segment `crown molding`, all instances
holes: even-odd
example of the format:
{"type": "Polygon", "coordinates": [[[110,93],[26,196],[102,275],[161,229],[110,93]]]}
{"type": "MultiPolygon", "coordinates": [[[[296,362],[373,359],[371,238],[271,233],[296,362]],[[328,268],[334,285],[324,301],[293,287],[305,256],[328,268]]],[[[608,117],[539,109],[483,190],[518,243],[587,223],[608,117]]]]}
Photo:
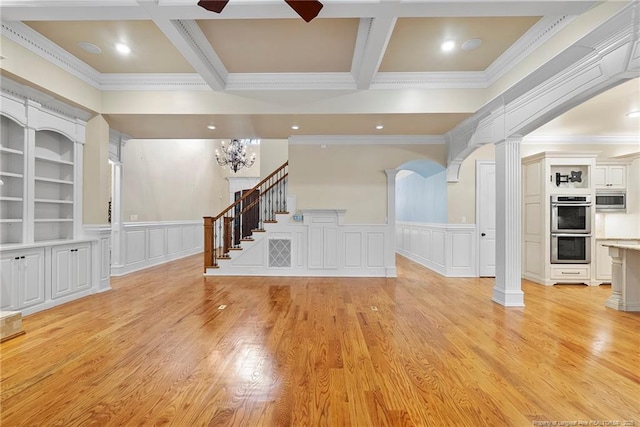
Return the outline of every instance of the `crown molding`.
{"type": "Polygon", "coordinates": [[[487,87],[494,83],[535,50],[555,35],[575,18],[575,16],[561,15],[563,16],[547,16],[543,17],[512,45],[484,71],[487,87]]]}
{"type": "Polygon", "coordinates": [[[95,113],[72,106],[61,101],[48,94],[31,87],[19,83],[7,77],[0,78],[0,89],[4,92],[24,100],[29,100],[35,102],[45,109],[63,116],[73,119],[77,119],[87,122],[95,113]]]}
{"type": "Polygon", "coordinates": [[[441,135],[342,135],[307,135],[303,136],[293,136],[289,137],[289,144],[292,145],[427,145],[425,144],[434,145],[445,144],[445,138],[441,135]]]}
{"type": "Polygon", "coordinates": [[[73,55],[41,35],[26,25],[18,21],[10,22],[2,21],[0,34],[5,37],[39,56],[57,66],[95,88],[100,89],[102,74],[73,55]]]}
{"type": "Polygon", "coordinates": [[[559,135],[555,136],[549,135],[541,135],[539,136],[533,135],[523,137],[522,144],[530,145],[539,144],[573,144],[577,145],[592,144],[611,144],[634,145],[638,145],[638,149],[640,150],[640,135],[631,135],[627,136],[623,135],[559,135]]]}
{"type": "Polygon", "coordinates": [[[408,88],[431,89],[457,89],[462,88],[483,89],[487,87],[486,80],[484,72],[379,72],[374,78],[371,85],[371,89],[404,89],[408,88]]]}
{"type": "Polygon", "coordinates": [[[100,89],[106,91],[124,91],[129,90],[133,91],[142,90],[164,91],[185,90],[202,90],[211,91],[210,87],[200,75],[196,73],[168,73],[136,74],[102,74],[100,89]]]}

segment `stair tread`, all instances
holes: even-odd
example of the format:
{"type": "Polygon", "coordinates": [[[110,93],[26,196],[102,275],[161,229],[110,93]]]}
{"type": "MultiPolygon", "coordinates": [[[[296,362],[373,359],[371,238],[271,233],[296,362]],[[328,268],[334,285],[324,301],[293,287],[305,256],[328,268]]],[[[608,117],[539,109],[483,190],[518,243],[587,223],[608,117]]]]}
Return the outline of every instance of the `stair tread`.
{"type": "Polygon", "coordinates": [[[264,232],[267,230],[261,229],[253,229],[252,232],[258,232],[262,233],[260,232],[264,232]]]}
{"type": "Polygon", "coordinates": [[[275,220],[265,220],[262,222],[267,223],[276,223],[279,221],[275,220]]]}

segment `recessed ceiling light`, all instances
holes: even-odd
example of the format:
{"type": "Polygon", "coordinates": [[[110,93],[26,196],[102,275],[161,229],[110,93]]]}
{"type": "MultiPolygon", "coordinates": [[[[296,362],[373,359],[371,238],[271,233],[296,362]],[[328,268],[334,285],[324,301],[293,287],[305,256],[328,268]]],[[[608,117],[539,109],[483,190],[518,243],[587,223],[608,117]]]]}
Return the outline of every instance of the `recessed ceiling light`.
{"type": "Polygon", "coordinates": [[[127,45],[122,43],[117,43],[115,46],[117,51],[122,54],[125,55],[129,54],[131,52],[131,48],[127,45]]]}
{"type": "Polygon", "coordinates": [[[293,130],[297,130],[301,127],[298,125],[292,125],[291,128],[293,130]]]}
{"type": "Polygon", "coordinates": [[[87,52],[94,54],[100,54],[103,50],[98,46],[92,43],[81,41],[83,42],[78,42],[79,47],[86,51],[87,52]]]}
{"type": "Polygon", "coordinates": [[[454,49],[455,47],[455,41],[451,40],[449,40],[442,43],[441,47],[442,51],[450,51],[454,49]]]}
{"type": "Polygon", "coordinates": [[[377,125],[376,124],[376,129],[379,130],[383,129],[385,127],[381,124],[377,125]]]}
{"type": "Polygon", "coordinates": [[[634,111],[627,113],[627,117],[633,118],[636,117],[640,117],[640,110],[635,110],[637,111],[634,111]]]}
{"type": "Polygon", "coordinates": [[[216,128],[216,126],[212,124],[208,125],[207,128],[211,130],[215,130],[216,128]]]}
{"type": "Polygon", "coordinates": [[[461,45],[461,49],[467,51],[471,51],[477,49],[482,44],[482,40],[478,38],[474,38],[476,39],[471,39],[467,40],[461,45]]]}

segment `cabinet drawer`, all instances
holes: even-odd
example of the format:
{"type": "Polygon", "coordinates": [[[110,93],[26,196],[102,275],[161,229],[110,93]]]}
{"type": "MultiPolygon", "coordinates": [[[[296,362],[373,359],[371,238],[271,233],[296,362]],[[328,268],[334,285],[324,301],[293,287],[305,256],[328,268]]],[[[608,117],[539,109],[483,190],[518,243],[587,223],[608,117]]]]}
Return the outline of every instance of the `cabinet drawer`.
{"type": "Polygon", "coordinates": [[[590,276],[590,267],[587,265],[581,266],[551,266],[551,273],[552,279],[563,281],[578,281],[589,280],[590,276]]]}

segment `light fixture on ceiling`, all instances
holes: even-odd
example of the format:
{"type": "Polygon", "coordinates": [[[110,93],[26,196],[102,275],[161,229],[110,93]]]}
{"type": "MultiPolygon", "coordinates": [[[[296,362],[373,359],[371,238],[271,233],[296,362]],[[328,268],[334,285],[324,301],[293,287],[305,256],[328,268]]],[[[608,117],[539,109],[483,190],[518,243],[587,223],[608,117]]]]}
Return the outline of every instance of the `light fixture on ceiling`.
{"type": "Polygon", "coordinates": [[[476,39],[471,39],[467,40],[461,45],[461,49],[465,51],[471,51],[477,49],[482,44],[482,40],[478,38],[474,38],[476,39]]]}
{"type": "Polygon", "coordinates": [[[451,40],[446,40],[448,41],[443,42],[441,46],[441,50],[446,52],[451,51],[455,48],[455,41],[451,40]]]}
{"type": "Polygon", "coordinates": [[[296,124],[295,124],[291,126],[291,129],[294,130],[299,130],[300,128],[300,126],[296,124]]]}
{"type": "Polygon", "coordinates": [[[637,111],[632,111],[626,114],[627,116],[631,118],[640,117],[640,110],[635,110],[637,111]]]}
{"type": "Polygon", "coordinates": [[[212,124],[208,125],[207,124],[207,128],[211,130],[215,130],[216,128],[216,126],[212,124]]]}
{"type": "Polygon", "coordinates": [[[123,43],[116,43],[115,47],[118,52],[123,55],[127,55],[131,52],[131,48],[127,45],[123,43]]]}
{"type": "Polygon", "coordinates": [[[89,53],[96,54],[100,54],[103,50],[98,46],[94,44],[89,42],[81,41],[82,42],[78,42],[79,47],[83,49],[85,51],[89,53]]]}
{"type": "Polygon", "coordinates": [[[254,152],[249,158],[247,155],[247,145],[249,144],[258,143],[253,140],[247,139],[232,139],[228,145],[222,142],[222,155],[217,149],[215,153],[217,163],[221,166],[228,166],[230,170],[236,173],[244,167],[249,168],[255,163],[256,157],[254,152]]]}
{"type": "Polygon", "coordinates": [[[375,128],[378,130],[382,130],[384,127],[385,126],[381,124],[377,124],[375,128]]]}

